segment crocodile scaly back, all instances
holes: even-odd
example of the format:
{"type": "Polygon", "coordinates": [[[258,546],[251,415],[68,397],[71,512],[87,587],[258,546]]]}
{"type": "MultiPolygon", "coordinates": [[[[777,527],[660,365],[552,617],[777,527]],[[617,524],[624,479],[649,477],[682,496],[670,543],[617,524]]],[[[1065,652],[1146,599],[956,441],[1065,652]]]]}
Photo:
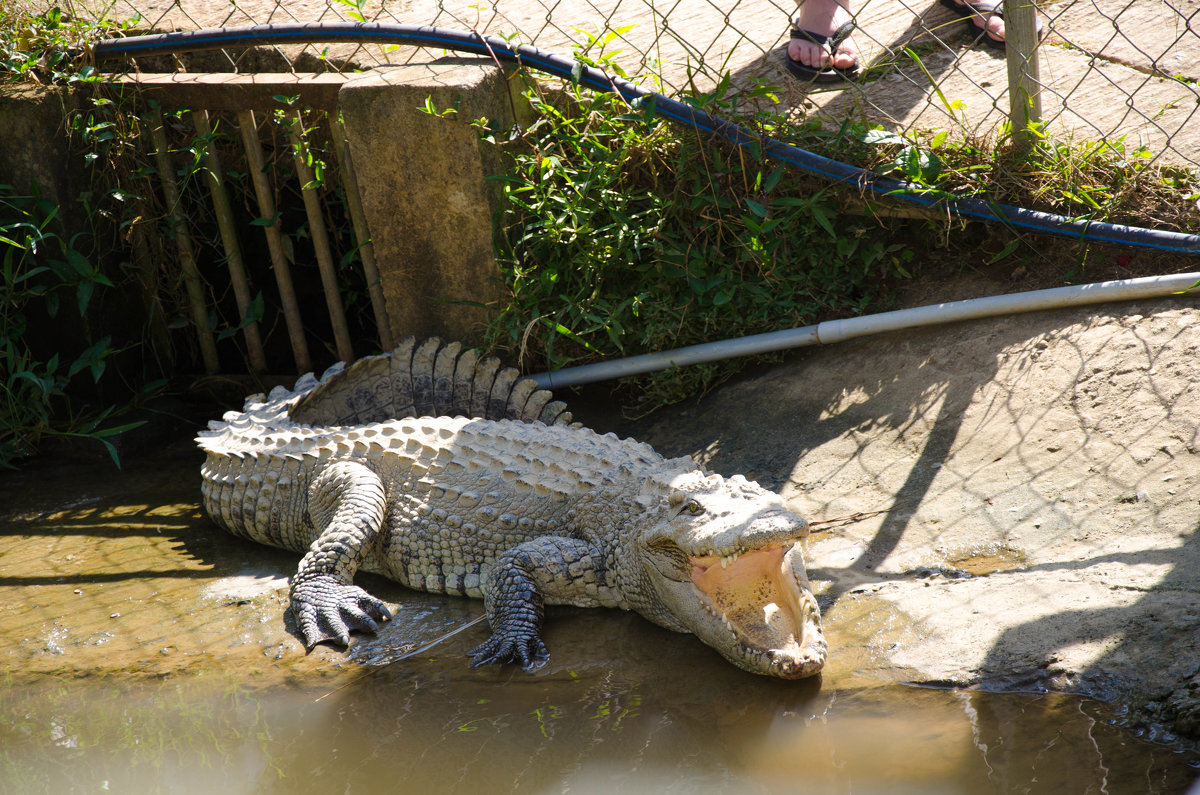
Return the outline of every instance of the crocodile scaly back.
{"type": "Polygon", "coordinates": [[[293,423],[317,427],[373,424],[399,418],[429,416],[460,416],[491,420],[510,419],[548,424],[571,424],[572,416],[563,403],[512,368],[502,368],[498,359],[491,357],[480,359],[474,349],[464,350],[460,342],[445,343],[437,337],[418,342],[411,336],[403,340],[393,352],[359,359],[346,368],[336,365],[328,370],[319,382],[297,381],[295,393],[303,393],[287,413],[293,423]]]}

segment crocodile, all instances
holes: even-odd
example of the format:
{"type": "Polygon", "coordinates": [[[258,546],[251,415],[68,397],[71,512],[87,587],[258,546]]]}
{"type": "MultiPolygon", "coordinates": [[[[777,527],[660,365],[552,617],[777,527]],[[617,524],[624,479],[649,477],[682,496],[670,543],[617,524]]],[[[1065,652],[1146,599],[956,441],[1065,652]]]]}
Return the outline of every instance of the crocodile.
{"type": "Polygon", "coordinates": [[[546,604],[630,609],[666,629],[693,633],[735,665],[755,673],[797,680],[820,672],[827,655],[819,609],[809,585],[799,542],[808,534],[807,521],[787,509],[781,497],[738,475],[723,478],[688,458],[665,458],[647,444],[589,430],[537,383],[457,342],[409,338],[391,352],[333,366],[319,380],[310,372],[288,388],[250,396],[241,411],[231,411],[199,433],[197,443],[207,453],[202,469],[202,505],[215,524],[240,537],[304,554],[289,587],[290,609],[308,650],[323,641],[348,646],[351,631],[374,632],[392,616],[386,604],[352,583],[358,569],[377,572],[412,589],[482,598],[492,635],[469,654],[471,665],[515,663],[533,672],[550,658],[541,633],[546,604]]]}

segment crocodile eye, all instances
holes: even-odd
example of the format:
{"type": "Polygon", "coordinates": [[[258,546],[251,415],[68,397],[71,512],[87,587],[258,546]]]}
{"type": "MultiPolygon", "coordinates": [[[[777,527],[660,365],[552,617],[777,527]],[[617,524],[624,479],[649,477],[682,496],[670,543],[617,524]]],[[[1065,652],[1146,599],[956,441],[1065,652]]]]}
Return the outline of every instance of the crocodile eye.
{"type": "Polygon", "coordinates": [[[691,500],[685,505],[685,511],[694,516],[704,513],[704,509],[702,505],[695,500],[691,500]]]}

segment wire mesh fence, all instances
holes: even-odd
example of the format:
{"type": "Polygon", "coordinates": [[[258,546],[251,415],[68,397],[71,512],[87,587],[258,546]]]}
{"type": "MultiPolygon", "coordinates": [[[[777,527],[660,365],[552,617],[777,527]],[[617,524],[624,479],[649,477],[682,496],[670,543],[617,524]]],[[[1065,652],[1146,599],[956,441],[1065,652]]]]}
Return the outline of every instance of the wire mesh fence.
{"type": "MultiPolygon", "coordinates": [[[[792,0],[550,0],[473,2],[469,0],[298,0],[257,0],[223,3],[206,0],[86,0],[79,12],[119,19],[137,17],[140,28],[164,30],[293,22],[370,21],[430,25],[496,35],[562,54],[577,53],[620,69],[632,78],[652,82],[669,95],[710,88],[727,74],[735,86],[754,83],[776,85],[781,110],[836,123],[851,118],[908,134],[947,129],[967,135],[994,135],[1008,121],[1011,103],[1005,49],[987,46],[989,36],[953,8],[958,0],[863,0],[848,4],[861,79],[830,86],[799,81],[787,72],[788,36],[798,8],[792,0]]],[[[1060,138],[1106,140],[1140,156],[1190,168],[1200,164],[1200,66],[1200,0],[1063,0],[1039,3],[1036,8],[1041,45],[1033,56],[1034,70],[1009,48],[1008,58],[1032,82],[1046,133],[1060,138]]],[[[377,46],[335,45],[283,48],[278,51],[295,69],[357,69],[423,57],[412,50],[377,46]]],[[[226,53],[228,69],[246,68],[242,54],[226,53]]]]}

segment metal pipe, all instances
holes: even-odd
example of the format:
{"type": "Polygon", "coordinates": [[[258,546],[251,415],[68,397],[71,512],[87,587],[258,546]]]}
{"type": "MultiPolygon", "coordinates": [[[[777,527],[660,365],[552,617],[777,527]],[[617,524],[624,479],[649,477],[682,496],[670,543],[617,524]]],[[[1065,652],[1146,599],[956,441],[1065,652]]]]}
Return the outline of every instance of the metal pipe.
{"type": "Polygon", "coordinates": [[[540,387],[554,389],[640,374],[662,369],[807,346],[829,344],[857,337],[904,329],[1041,310],[1188,293],[1200,287],[1200,271],[1179,274],[1119,280],[971,299],[824,322],[804,327],[691,346],[674,350],[579,366],[530,376],[540,387]]]}

